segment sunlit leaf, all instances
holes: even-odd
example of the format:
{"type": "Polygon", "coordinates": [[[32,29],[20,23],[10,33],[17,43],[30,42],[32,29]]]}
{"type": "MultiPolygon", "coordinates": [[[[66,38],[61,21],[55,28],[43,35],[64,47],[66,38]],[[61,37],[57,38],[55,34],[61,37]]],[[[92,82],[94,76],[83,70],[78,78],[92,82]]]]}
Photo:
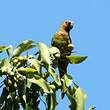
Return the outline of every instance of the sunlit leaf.
{"type": "Polygon", "coordinates": [[[7,58],[4,58],[1,63],[1,71],[4,72],[9,72],[11,68],[11,66],[7,58]]]}
{"type": "Polygon", "coordinates": [[[67,92],[67,95],[71,103],[70,106],[71,110],[84,110],[84,108],[86,96],[85,92],[80,88],[79,87],[75,90],[74,94],[69,94],[71,93],[67,92]]]}
{"type": "Polygon", "coordinates": [[[29,67],[25,68],[21,67],[22,68],[18,68],[18,72],[23,75],[27,75],[30,74],[28,75],[38,74],[37,70],[33,68],[27,68],[29,67]]]}
{"type": "Polygon", "coordinates": [[[42,43],[37,44],[39,45],[39,50],[41,59],[41,63],[44,64],[44,68],[46,66],[48,70],[48,71],[58,85],[61,85],[60,81],[58,77],[55,73],[53,69],[51,69],[51,64],[50,55],[48,47],[44,44],[42,43]]]}
{"type": "Polygon", "coordinates": [[[26,96],[25,93],[22,97],[26,104],[26,96]]]}
{"type": "Polygon", "coordinates": [[[78,64],[84,61],[87,57],[88,56],[66,56],[66,57],[69,61],[69,63],[74,64],[78,64]]]}
{"type": "Polygon", "coordinates": [[[58,58],[60,58],[60,50],[59,49],[55,47],[51,47],[50,49],[49,47],[49,51],[52,56],[53,54],[53,57],[58,58]]]}
{"type": "Polygon", "coordinates": [[[63,76],[65,83],[66,87],[72,86],[71,85],[73,81],[71,76],[67,74],[64,74],[64,78],[63,76]]]}
{"type": "Polygon", "coordinates": [[[40,60],[43,65],[48,69],[50,68],[51,60],[50,59],[50,55],[48,47],[43,43],[38,43],[40,56],[41,58],[41,60],[40,60]]]}
{"type": "Polygon", "coordinates": [[[56,89],[56,85],[52,84],[49,85],[52,90],[55,91],[56,89]]]}
{"type": "Polygon", "coordinates": [[[40,73],[41,66],[39,61],[35,59],[29,59],[28,61],[30,65],[40,73]]]}
{"type": "Polygon", "coordinates": [[[55,47],[51,47],[50,49],[49,47],[50,56],[52,63],[52,67],[56,69],[58,66],[58,61],[60,58],[60,53],[59,49],[55,47]]]}
{"type": "Polygon", "coordinates": [[[33,41],[31,40],[26,40],[24,41],[19,45],[17,46],[13,53],[13,56],[12,57],[18,56],[22,53],[26,51],[35,47],[37,46],[32,44],[36,42],[33,41]]]}
{"type": "Polygon", "coordinates": [[[62,99],[63,99],[67,91],[71,85],[73,81],[71,76],[67,74],[64,74],[64,75],[61,80],[62,82],[62,99]]]}
{"type": "Polygon", "coordinates": [[[84,108],[86,96],[85,92],[80,88],[78,88],[75,93],[74,96],[74,98],[77,103],[77,110],[84,110],[84,108]]]}
{"type": "Polygon", "coordinates": [[[33,75],[29,76],[28,74],[27,79],[28,81],[37,85],[42,88],[43,91],[47,93],[50,93],[50,88],[48,84],[41,76],[37,75],[31,76],[33,75]]]}

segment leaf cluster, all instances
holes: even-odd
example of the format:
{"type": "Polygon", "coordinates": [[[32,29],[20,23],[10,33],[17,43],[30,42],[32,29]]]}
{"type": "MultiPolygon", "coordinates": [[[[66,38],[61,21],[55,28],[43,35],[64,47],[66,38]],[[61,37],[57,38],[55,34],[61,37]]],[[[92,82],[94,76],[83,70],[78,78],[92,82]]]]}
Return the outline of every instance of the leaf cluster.
{"type": "MultiPolygon", "coordinates": [[[[72,78],[69,74],[65,73],[65,75],[60,79],[59,75],[57,75],[55,69],[57,68],[58,64],[58,59],[60,59],[60,50],[55,47],[47,47],[44,43],[38,42],[40,43],[36,43],[35,41],[30,40],[26,40],[21,43],[14,49],[11,45],[9,46],[0,46],[0,53],[7,52],[8,57],[4,57],[0,62],[0,77],[2,77],[3,81],[1,82],[1,86],[3,89],[2,93],[0,97],[0,110],[19,110],[21,106],[23,109],[30,110],[40,110],[39,105],[41,101],[44,103],[45,107],[46,110],[55,110],[55,109],[58,104],[56,94],[59,89],[61,90],[61,95],[62,99],[66,96],[67,96],[70,102],[69,106],[70,110],[84,110],[84,106],[86,97],[86,93],[77,85],[75,83],[72,78]],[[38,52],[34,55],[23,55],[22,53],[29,51],[34,48],[38,49],[38,52]],[[49,80],[50,77],[53,80],[49,80]],[[44,100],[41,100],[43,96],[44,100]]],[[[88,56],[76,56],[72,55],[74,56],[66,56],[70,64],[78,64],[84,61],[87,57],[88,56]]],[[[92,110],[92,108],[88,109],[92,110]]]]}

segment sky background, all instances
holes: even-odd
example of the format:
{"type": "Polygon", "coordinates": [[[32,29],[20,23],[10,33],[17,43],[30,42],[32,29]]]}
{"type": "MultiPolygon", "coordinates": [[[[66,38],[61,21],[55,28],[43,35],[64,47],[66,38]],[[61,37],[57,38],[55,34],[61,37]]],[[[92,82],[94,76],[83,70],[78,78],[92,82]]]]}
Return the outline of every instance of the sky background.
{"type": "MultiPolygon", "coordinates": [[[[51,39],[54,33],[59,30],[59,24],[60,26],[61,22],[67,19],[74,21],[75,23],[74,27],[71,32],[71,37],[73,42],[74,42],[76,54],[79,55],[87,55],[88,59],[84,62],[82,64],[76,65],[70,65],[68,69],[69,73],[71,74],[74,79],[74,80],[80,87],[84,89],[87,94],[86,106],[86,110],[87,110],[90,105],[96,106],[96,110],[109,110],[110,100],[110,69],[109,65],[110,61],[110,51],[109,47],[110,41],[110,0],[0,0],[0,45],[8,45],[13,44],[11,45],[15,46],[24,40],[29,39],[36,40],[34,41],[40,42],[38,41],[43,42],[48,45],[50,45],[51,39]]],[[[68,102],[66,98],[64,100],[60,100],[60,104],[57,106],[56,110],[69,110],[68,107],[68,102]]],[[[42,105],[41,110],[44,110],[42,105]]]]}

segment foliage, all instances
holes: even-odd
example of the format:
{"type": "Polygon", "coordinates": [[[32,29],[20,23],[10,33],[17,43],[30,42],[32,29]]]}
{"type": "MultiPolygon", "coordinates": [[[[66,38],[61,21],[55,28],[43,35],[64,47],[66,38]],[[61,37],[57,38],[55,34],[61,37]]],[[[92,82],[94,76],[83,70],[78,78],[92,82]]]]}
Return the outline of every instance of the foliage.
{"type": "MultiPolygon", "coordinates": [[[[67,96],[70,102],[69,106],[70,110],[84,110],[84,105],[86,97],[86,93],[78,86],[75,83],[70,75],[66,73],[65,74],[60,80],[60,76],[55,73],[55,69],[56,68],[57,68],[58,59],[60,58],[60,53],[58,49],[54,47],[48,47],[43,43],[36,43],[35,41],[29,40],[25,40],[27,41],[24,41],[20,44],[13,51],[13,47],[11,45],[9,46],[0,46],[0,53],[5,52],[6,50],[8,57],[1,58],[0,65],[0,77],[2,77],[3,81],[1,82],[1,86],[3,89],[2,93],[0,97],[0,110],[19,110],[21,105],[23,109],[30,110],[40,110],[39,105],[42,100],[45,105],[45,109],[48,110],[54,110],[58,103],[57,100],[56,93],[60,88],[61,92],[62,99],[66,96],[67,96]],[[28,51],[33,48],[38,48],[39,50],[36,55],[24,55],[21,53],[28,51]],[[44,101],[40,98],[44,96],[44,101]],[[48,80],[51,76],[52,80],[48,80]],[[54,69],[53,66],[54,65],[55,68],[54,69]]],[[[72,55],[74,56],[67,56],[69,63],[74,64],[78,64],[84,61],[87,57],[85,56],[76,56],[72,55]]],[[[92,108],[88,109],[92,110],[92,108]]]]}

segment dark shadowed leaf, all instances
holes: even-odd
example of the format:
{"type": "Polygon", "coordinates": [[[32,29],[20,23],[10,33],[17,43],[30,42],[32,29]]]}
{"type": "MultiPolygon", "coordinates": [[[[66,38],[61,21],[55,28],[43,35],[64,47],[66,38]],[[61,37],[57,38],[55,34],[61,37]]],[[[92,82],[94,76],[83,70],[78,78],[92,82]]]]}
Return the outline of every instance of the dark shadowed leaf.
{"type": "Polygon", "coordinates": [[[1,53],[7,49],[7,46],[0,46],[0,53],[1,53]]]}
{"type": "Polygon", "coordinates": [[[62,79],[62,83],[61,90],[62,94],[61,92],[61,98],[63,99],[68,89],[66,86],[64,79],[62,79]]]}
{"type": "Polygon", "coordinates": [[[33,110],[31,106],[28,104],[26,106],[26,110],[33,110]]]}
{"type": "Polygon", "coordinates": [[[13,53],[13,49],[12,45],[9,45],[7,49],[7,53],[9,57],[11,57],[13,53]]]}
{"type": "Polygon", "coordinates": [[[56,100],[56,94],[54,93],[52,94],[48,94],[46,98],[47,106],[47,110],[55,110],[56,105],[58,104],[56,100]]]}
{"type": "Polygon", "coordinates": [[[6,101],[7,97],[9,93],[6,88],[7,87],[4,87],[2,93],[0,97],[0,108],[2,106],[4,101],[6,101]]]}
{"type": "Polygon", "coordinates": [[[66,56],[66,57],[69,61],[70,64],[78,64],[83,62],[87,57],[88,56],[66,56]]]}
{"type": "Polygon", "coordinates": [[[67,96],[70,102],[70,105],[69,106],[70,110],[77,110],[76,107],[77,109],[77,104],[73,96],[73,94],[70,94],[73,92],[70,90],[69,89],[66,93],[67,96]],[[71,91],[71,93],[69,92],[71,91]]]}

